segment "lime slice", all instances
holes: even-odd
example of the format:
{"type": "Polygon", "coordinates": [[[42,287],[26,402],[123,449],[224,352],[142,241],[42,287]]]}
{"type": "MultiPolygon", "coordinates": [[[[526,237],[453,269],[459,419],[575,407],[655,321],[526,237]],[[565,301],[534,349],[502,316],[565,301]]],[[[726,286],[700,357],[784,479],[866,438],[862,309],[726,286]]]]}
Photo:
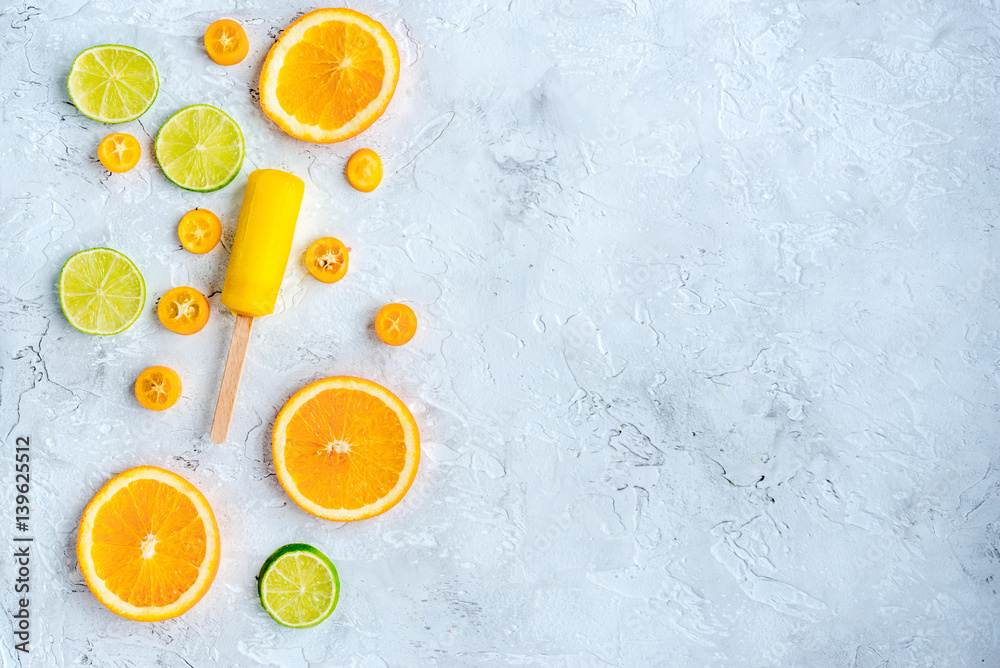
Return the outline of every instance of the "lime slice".
{"type": "Polygon", "coordinates": [[[107,123],[122,123],[136,119],[149,109],[156,97],[159,89],[157,69],[148,55],[135,48],[119,45],[100,45],[84,50],[73,61],[67,83],[68,92],[73,102],[80,112],[92,119],[107,123]]]}
{"type": "Polygon", "coordinates": [[[287,627],[300,628],[315,626],[329,617],[338,602],[340,586],[338,574],[333,564],[322,552],[308,544],[295,543],[286,545],[275,552],[265,561],[258,577],[258,590],[261,604],[271,617],[280,624],[287,627]]]}
{"type": "Polygon", "coordinates": [[[158,132],[155,144],[155,153],[162,170],[169,180],[185,189],[198,192],[208,192],[217,190],[229,184],[240,171],[245,151],[243,136],[239,127],[233,119],[219,109],[209,105],[201,104],[186,107],[177,112],[166,121],[158,132]]]}
{"type": "Polygon", "coordinates": [[[76,253],[67,260],[62,269],[59,279],[59,296],[63,311],[72,326],[85,333],[107,335],[122,332],[135,322],[142,310],[145,298],[145,286],[143,278],[135,264],[120,252],[106,248],[95,248],[76,253]]]}

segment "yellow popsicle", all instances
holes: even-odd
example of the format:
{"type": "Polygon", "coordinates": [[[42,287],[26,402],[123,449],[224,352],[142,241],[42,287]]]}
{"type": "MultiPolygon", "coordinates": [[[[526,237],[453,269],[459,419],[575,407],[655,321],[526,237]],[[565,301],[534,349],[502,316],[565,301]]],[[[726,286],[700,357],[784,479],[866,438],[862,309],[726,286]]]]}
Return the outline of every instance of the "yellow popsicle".
{"type": "Polygon", "coordinates": [[[256,170],[250,174],[223,287],[222,302],[237,315],[211,430],[212,441],[223,444],[227,438],[254,317],[272,314],[287,264],[304,190],[304,182],[294,175],[278,170],[256,170]]]}
{"type": "Polygon", "coordinates": [[[278,170],[264,169],[250,173],[221,296],[222,302],[236,314],[259,317],[273,312],[288,260],[297,219],[304,191],[304,182],[295,175],[278,170]]]}

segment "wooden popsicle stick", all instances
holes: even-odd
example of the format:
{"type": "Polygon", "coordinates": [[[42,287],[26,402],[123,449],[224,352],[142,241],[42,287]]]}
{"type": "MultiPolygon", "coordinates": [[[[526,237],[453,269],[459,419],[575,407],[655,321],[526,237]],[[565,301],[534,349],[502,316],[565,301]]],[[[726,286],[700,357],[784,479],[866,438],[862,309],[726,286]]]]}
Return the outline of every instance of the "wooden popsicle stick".
{"type": "Polygon", "coordinates": [[[216,409],[210,435],[212,440],[218,445],[226,442],[232,418],[254,318],[250,316],[237,314],[230,346],[218,397],[216,409]]]}

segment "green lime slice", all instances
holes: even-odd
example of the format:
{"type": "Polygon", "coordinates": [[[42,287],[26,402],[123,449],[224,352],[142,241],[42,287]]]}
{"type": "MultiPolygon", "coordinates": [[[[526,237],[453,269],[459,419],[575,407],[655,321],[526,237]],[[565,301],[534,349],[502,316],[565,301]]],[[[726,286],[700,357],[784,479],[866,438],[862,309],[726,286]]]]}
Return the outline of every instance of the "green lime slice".
{"type": "Polygon", "coordinates": [[[64,314],[73,327],[86,333],[104,335],[116,334],[125,330],[135,322],[142,310],[145,299],[145,285],[142,275],[134,263],[120,252],[106,248],[94,248],[76,253],[67,260],[61,271],[58,284],[60,301],[64,314]]]}
{"type": "Polygon", "coordinates": [[[333,564],[322,552],[308,544],[295,543],[286,545],[275,552],[265,561],[258,577],[258,591],[261,604],[271,617],[280,624],[287,627],[300,628],[315,626],[329,617],[338,602],[340,586],[338,574],[333,564]]]}
{"type": "Polygon", "coordinates": [[[155,154],[163,172],[170,181],[184,189],[199,192],[215,191],[229,184],[240,171],[245,151],[243,135],[235,121],[225,113],[210,105],[200,104],[186,107],[178,111],[165,122],[157,134],[155,145],[155,154]]]}
{"type": "Polygon", "coordinates": [[[67,81],[67,87],[71,99],[80,112],[90,118],[106,123],[122,123],[136,119],[149,109],[156,97],[159,89],[158,73],[154,63],[148,55],[138,49],[121,45],[100,45],[83,50],[73,61],[67,81]]]}

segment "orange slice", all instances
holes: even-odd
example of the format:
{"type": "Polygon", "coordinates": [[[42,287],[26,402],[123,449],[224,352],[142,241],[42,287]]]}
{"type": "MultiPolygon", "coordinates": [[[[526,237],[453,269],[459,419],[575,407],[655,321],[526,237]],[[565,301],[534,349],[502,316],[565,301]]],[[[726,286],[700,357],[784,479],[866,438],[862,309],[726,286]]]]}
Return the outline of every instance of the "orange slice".
{"type": "Polygon", "coordinates": [[[93,498],[84,511],[78,532],[77,555],[80,567],[89,588],[101,603],[120,616],[137,621],[157,621],[173,618],[187,611],[203,597],[213,582],[220,561],[219,532],[214,515],[205,497],[185,479],[171,472],[153,466],[141,466],[121,473],[108,482],[93,498]]]}
{"type": "Polygon", "coordinates": [[[374,382],[354,377],[339,376],[322,379],[303,388],[288,400],[277,416],[272,439],[273,458],[278,479],[291,498],[306,512],[332,521],[351,521],[369,518],[384,512],[398,503],[413,482],[419,459],[419,432],[411,413],[393,393],[374,382]]]}
{"type": "Polygon", "coordinates": [[[400,61],[394,40],[382,24],[361,13],[345,8],[316,10],[305,15],[290,25],[280,36],[269,52],[264,64],[260,81],[261,106],[265,114],[287,133],[296,138],[318,143],[339,142],[359,134],[382,115],[394,93],[399,77],[400,61]]]}

